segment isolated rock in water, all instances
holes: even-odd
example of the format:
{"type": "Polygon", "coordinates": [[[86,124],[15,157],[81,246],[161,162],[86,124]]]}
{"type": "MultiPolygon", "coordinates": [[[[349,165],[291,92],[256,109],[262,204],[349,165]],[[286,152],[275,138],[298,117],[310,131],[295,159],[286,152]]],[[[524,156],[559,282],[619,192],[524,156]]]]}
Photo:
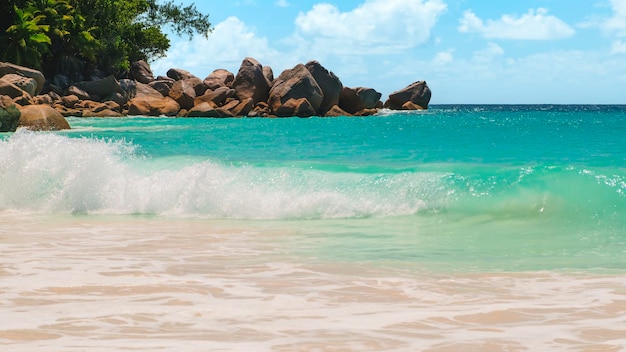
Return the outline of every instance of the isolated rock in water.
{"type": "Polygon", "coordinates": [[[188,71],[182,69],[172,68],[171,69],[167,71],[166,75],[172,79],[176,81],[181,80],[195,78],[200,79],[188,71]]]}
{"type": "MultiPolygon", "coordinates": [[[[306,99],[312,108],[315,115],[318,111],[323,100],[323,94],[322,90],[310,72],[304,65],[298,64],[292,69],[288,69],[282,72],[280,76],[276,79],[272,88],[269,94],[268,104],[273,112],[279,116],[283,116],[284,109],[280,110],[281,106],[291,99],[297,100],[302,98],[306,99]]],[[[308,111],[302,110],[306,112],[309,117],[308,111]]],[[[291,115],[295,117],[300,115],[291,115]]]]}
{"type": "Polygon", "coordinates": [[[322,116],[334,106],[339,104],[339,100],[343,87],[343,86],[339,78],[333,73],[324,68],[318,61],[310,61],[305,66],[313,76],[315,80],[322,90],[323,94],[323,99],[318,111],[319,115],[322,116]]]}
{"type": "Polygon", "coordinates": [[[0,132],[14,132],[18,125],[19,119],[21,114],[19,110],[13,101],[9,96],[0,95],[0,132]]]}
{"type": "Polygon", "coordinates": [[[47,105],[28,105],[20,108],[21,115],[19,121],[18,126],[38,131],[48,131],[70,129],[70,126],[65,118],[57,111],[53,108],[47,105]]]}
{"type": "Polygon", "coordinates": [[[13,84],[30,95],[30,96],[34,97],[36,94],[37,83],[35,79],[27,77],[17,74],[7,74],[0,78],[2,80],[13,84]]]}
{"type": "Polygon", "coordinates": [[[262,101],[267,101],[269,90],[270,89],[269,84],[263,73],[263,67],[259,62],[252,58],[245,58],[242,63],[233,83],[232,88],[236,90],[237,99],[243,101],[249,98],[252,98],[255,104],[262,101]]]}
{"type": "Polygon", "coordinates": [[[227,70],[223,69],[216,69],[210,74],[205,78],[204,83],[207,89],[214,90],[221,87],[231,87],[234,81],[235,77],[233,73],[227,70]]]}
{"type": "Polygon", "coordinates": [[[410,102],[424,109],[427,109],[431,96],[431,91],[426,82],[424,81],[417,81],[404,88],[389,95],[389,99],[385,102],[384,107],[394,110],[405,110],[410,109],[414,105],[404,103],[410,102]]]}
{"type": "Polygon", "coordinates": [[[129,73],[130,77],[141,83],[148,84],[155,80],[154,75],[148,63],[143,60],[139,60],[131,63],[131,68],[129,73]]]}
{"type": "Polygon", "coordinates": [[[35,95],[40,93],[44,87],[45,81],[45,77],[40,71],[29,68],[16,65],[9,63],[4,62],[0,62],[0,77],[9,74],[17,74],[22,76],[32,78],[36,80],[37,86],[35,90],[35,94],[30,95],[35,95]]]}
{"type": "Polygon", "coordinates": [[[341,93],[339,103],[339,107],[349,113],[354,114],[362,110],[376,108],[379,104],[380,98],[382,94],[371,88],[362,87],[352,88],[344,87],[341,93]]]}

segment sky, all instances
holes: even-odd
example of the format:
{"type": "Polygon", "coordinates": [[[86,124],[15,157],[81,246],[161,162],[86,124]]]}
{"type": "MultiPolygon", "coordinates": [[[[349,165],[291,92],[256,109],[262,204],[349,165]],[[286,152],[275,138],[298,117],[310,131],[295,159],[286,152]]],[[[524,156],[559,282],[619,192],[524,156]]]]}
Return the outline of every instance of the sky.
{"type": "Polygon", "coordinates": [[[275,76],[299,63],[316,60],[339,77],[345,87],[372,87],[383,94],[383,100],[391,93],[417,81],[425,80],[432,91],[431,104],[626,104],[626,0],[347,0],[335,1],[313,0],[176,0],[177,4],[192,5],[209,16],[214,29],[207,39],[198,34],[192,38],[171,36],[172,45],[166,57],[150,63],[155,74],[165,74],[169,68],[183,68],[203,79],[215,69],[226,69],[236,74],[243,59],[252,56],[263,65],[272,67],[275,76]]]}

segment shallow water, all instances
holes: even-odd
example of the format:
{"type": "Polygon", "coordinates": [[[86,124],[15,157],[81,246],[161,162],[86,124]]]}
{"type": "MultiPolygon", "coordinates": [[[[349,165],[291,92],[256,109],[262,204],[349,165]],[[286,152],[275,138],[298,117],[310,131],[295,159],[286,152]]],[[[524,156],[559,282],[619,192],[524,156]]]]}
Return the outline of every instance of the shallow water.
{"type": "Polygon", "coordinates": [[[478,272],[429,270],[417,262],[329,259],[313,255],[323,238],[307,239],[299,225],[202,220],[170,220],[129,217],[61,217],[4,215],[0,219],[1,231],[0,301],[3,307],[0,338],[9,351],[58,350],[175,350],[336,351],[340,350],[439,351],[477,350],[486,351],[515,351],[532,350],[619,351],[626,343],[626,275],[616,272],[556,272],[552,271],[478,272]]]}
{"type": "Polygon", "coordinates": [[[0,346],[7,351],[147,351],[382,351],[622,351],[626,343],[626,146],[623,142],[626,118],[624,107],[446,106],[415,114],[329,119],[69,119],[75,130],[58,133],[18,133],[0,135],[0,346]]]}

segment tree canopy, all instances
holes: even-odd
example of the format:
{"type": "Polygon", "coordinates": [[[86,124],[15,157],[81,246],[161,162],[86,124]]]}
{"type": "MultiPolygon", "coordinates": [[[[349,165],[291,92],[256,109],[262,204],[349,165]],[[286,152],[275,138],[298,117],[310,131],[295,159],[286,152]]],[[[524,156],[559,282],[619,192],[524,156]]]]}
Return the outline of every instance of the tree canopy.
{"type": "Polygon", "coordinates": [[[60,72],[74,81],[78,76],[89,76],[98,73],[122,75],[129,69],[131,62],[142,59],[148,61],[163,57],[170,46],[170,40],[162,30],[163,26],[168,26],[176,35],[192,37],[195,33],[207,37],[212,29],[208,16],[199,12],[193,4],[189,6],[176,5],[172,0],[3,0],[0,4],[0,46],[6,49],[0,53],[1,60],[42,70],[48,78],[60,72]]]}

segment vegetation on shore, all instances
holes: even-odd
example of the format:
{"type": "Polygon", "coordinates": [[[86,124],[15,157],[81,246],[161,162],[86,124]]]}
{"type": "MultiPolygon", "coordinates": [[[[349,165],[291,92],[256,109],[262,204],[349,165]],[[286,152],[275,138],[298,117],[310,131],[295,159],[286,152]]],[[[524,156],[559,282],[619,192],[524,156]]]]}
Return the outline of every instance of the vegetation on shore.
{"type": "Polygon", "coordinates": [[[163,26],[168,26],[175,34],[191,36],[196,33],[207,36],[212,29],[208,15],[200,13],[193,4],[189,6],[176,5],[173,1],[143,0],[5,0],[0,3],[0,46],[5,50],[0,55],[0,61],[5,61],[41,70],[49,79],[60,73],[74,82],[74,75],[88,77],[100,74],[122,76],[130,67],[130,63],[139,60],[150,61],[164,56],[170,45],[168,37],[162,30],[163,26]]]}

